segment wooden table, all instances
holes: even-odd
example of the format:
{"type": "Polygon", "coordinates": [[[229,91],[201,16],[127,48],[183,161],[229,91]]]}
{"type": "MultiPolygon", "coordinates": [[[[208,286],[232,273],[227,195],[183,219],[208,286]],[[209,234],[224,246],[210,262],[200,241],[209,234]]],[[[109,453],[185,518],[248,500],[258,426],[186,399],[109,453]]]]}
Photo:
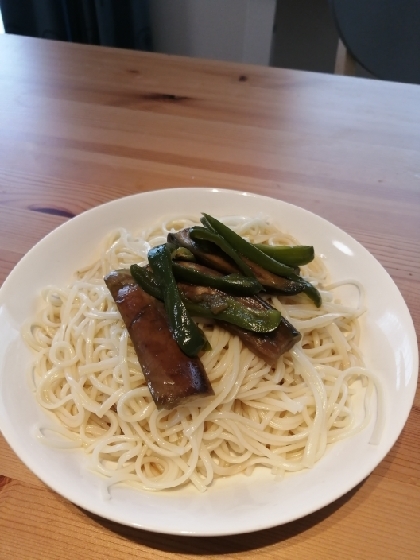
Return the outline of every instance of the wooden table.
{"type": "MultiPolygon", "coordinates": [[[[181,186],[214,186],[256,192],[300,205],[330,220],[364,244],[386,268],[400,288],[420,333],[420,88],[415,86],[197,60],[7,36],[0,37],[0,281],[4,279],[19,259],[44,235],[71,217],[94,206],[131,193],[181,186]]],[[[0,438],[0,558],[32,559],[177,558],[273,558],[326,559],[419,558],[420,552],[420,395],[395,447],[367,480],[343,498],[320,511],[293,523],[253,534],[220,538],[176,538],[131,529],[91,516],[46,488],[16,457],[4,440],[0,438]]]]}

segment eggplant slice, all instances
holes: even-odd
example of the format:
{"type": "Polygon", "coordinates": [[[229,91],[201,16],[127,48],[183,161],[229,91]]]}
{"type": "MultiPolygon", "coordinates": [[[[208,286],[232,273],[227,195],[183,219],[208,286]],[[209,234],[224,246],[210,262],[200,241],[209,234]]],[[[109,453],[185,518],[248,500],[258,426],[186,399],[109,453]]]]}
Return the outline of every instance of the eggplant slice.
{"type": "Polygon", "coordinates": [[[246,347],[259,357],[265,361],[270,365],[275,367],[280,356],[292,348],[301,338],[301,335],[283,316],[281,322],[275,331],[268,333],[256,333],[242,329],[234,325],[224,322],[220,324],[231,334],[238,336],[246,347]]]}
{"type": "MultiPolygon", "coordinates": [[[[266,333],[257,333],[223,321],[216,320],[224,329],[240,338],[244,345],[270,365],[275,366],[279,357],[294,346],[297,342],[301,340],[301,334],[294,328],[292,324],[282,317],[279,326],[273,331],[266,333]]],[[[178,286],[182,295],[191,301],[199,303],[212,298],[216,301],[223,303],[223,293],[218,290],[212,288],[179,283],[178,286]]],[[[258,296],[251,297],[234,297],[238,302],[249,308],[257,310],[272,309],[271,305],[258,296]]]]}
{"type": "Polygon", "coordinates": [[[151,395],[158,408],[170,409],[198,397],[204,397],[214,394],[204,368],[199,358],[190,358],[182,352],[172,335],[163,304],[148,294],[138,286],[128,270],[112,271],[104,280],[116,303],[130,335],[151,395]]]}
{"type": "Polygon", "coordinates": [[[187,248],[196,258],[198,262],[224,274],[237,273],[239,270],[234,261],[213,243],[205,241],[197,241],[192,239],[189,233],[191,228],[187,228],[175,233],[169,233],[167,237],[167,241],[174,244],[179,247],[187,248]]]}

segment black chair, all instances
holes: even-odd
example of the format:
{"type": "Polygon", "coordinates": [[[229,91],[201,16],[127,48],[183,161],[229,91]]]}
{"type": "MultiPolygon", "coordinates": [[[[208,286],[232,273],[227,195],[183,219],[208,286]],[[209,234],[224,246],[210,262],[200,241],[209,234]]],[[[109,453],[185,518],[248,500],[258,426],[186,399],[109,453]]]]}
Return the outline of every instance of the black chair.
{"type": "Polygon", "coordinates": [[[334,20],[340,39],[336,62],[336,73],[354,74],[355,61],[377,78],[387,80],[420,84],[420,0],[329,0],[334,20]]]}

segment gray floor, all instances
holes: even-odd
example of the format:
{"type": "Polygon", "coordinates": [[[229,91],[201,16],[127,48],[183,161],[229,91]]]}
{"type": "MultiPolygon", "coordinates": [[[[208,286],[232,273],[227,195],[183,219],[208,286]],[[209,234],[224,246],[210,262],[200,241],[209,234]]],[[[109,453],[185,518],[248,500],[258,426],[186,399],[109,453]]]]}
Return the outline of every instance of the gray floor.
{"type": "Polygon", "coordinates": [[[278,0],[272,52],[272,66],[322,72],[333,72],[335,55],[338,39],[328,5],[328,0],[278,0]]]}
{"type": "MultiPolygon", "coordinates": [[[[275,67],[279,67],[330,73],[334,72],[335,57],[338,41],[338,37],[330,11],[328,0],[278,0],[273,42],[271,65],[275,67]]],[[[357,68],[357,76],[370,77],[362,68],[357,68]]]]}

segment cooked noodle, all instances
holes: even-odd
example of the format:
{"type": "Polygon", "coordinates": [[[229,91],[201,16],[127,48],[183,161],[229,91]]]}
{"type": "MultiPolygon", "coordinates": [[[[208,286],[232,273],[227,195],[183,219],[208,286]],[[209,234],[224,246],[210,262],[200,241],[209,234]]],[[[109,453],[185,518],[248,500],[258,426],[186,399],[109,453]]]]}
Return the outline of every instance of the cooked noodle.
{"type": "MultiPolygon", "coordinates": [[[[157,410],[149,392],[127,331],[102,277],[110,271],[146,261],[149,248],[164,242],[168,233],[196,223],[195,219],[183,218],[166,222],[136,237],[122,229],[112,233],[105,242],[103,253],[93,265],[78,271],[75,280],[65,289],[50,285],[42,291],[42,310],[23,329],[24,340],[37,353],[31,375],[38,404],[55,415],[56,423],[40,426],[38,435],[47,443],[65,448],[82,446],[90,458],[90,467],[106,477],[108,486],[121,482],[134,484],[149,490],[170,489],[189,482],[204,491],[214,479],[240,473],[251,474],[257,465],[268,467],[276,476],[310,467],[324,455],[328,444],[353,435],[367,426],[371,418],[371,405],[375,379],[365,368],[359,347],[360,329],[358,318],[364,312],[363,287],[355,281],[348,281],[359,293],[359,304],[349,308],[334,298],[335,290],[343,284],[329,284],[325,266],[319,257],[302,269],[302,274],[321,290],[324,305],[318,310],[305,295],[269,299],[302,334],[302,341],[280,358],[276,367],[272,368],[242,345],[240,340],[208,321],[198,322],[212,345],[201,357],[215,393],[212,397],[201,398],[172,410],[157,410]]],[[[293,237],[281,233],[260,216],[255,219],[232,218],[223,220],[241,235],[258,243],[297,244],[293,237]]]]}

